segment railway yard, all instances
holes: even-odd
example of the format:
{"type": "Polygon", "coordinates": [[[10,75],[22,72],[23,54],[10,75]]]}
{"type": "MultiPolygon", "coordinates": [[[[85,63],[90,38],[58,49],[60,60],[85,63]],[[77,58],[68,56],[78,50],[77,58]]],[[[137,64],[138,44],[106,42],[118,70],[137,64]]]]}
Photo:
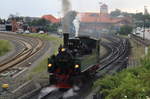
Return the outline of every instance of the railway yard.
{"type": "Polygon", "coordinates": [[[10,88],[11,91],[18,88],[20,86],[25,82],[22,76],[26,74],[26,73],[35,63],[41,56],[45,55],[45,53],[49,50],[49,46],[52,45],[47,41],[45,41],[39,38],[28,37],[26,36],[18,35],[11,33],[0,33],[1,38],[6,39],[11,41],[14,47],[14,51],[5,58],[1,60],[0,69],[0,83],[8,83],[13,86],[10,86],[10,88]]]}
{"type": "MultiPolygon", "coordinates": [[[[45,73],[40,73],[35,76],[34,74],[34,79],[27,80],[28,73],[33,69],[42,58],[42,56],[46,56],[54,51],[52,42],[47,41],[40,38],[33,37],[20,35],[12,33],[0,33],[0,38],[6,39],[12,42],[12,43],[14,47],[12,53],[8,55],[3,59],[0,60],[0,84],[7,83],[11,86],[10,87],[8,91],[1,94],[0,95],[0,99],[15,99],[19,97],[19,99],[38,99],[40,95],[42,97],[39,99],[60,99],[64,97],[69,91],[65,92],[58,91],[58,90],[48,94],[44,95],[47,92],[44,93],[40,90],[47,88],[48,82],[48,78],[44,76],[44,75],[48,74],[44,72],[45,73]],[[44,77],[42,79],[37,77],[39,77],[39,75],[44,77]],[[38,80],[40,79],[41,81],[38,80]]],[[[130,59],[129,56],[131,51],[131,47],[129,39],[113,35],[101,34],[103,35],[101,35],[103,39],[101,42],[101,46],[103,46],[107,51],[100,53],[104,56],[101,56],[100,61],[99,67],[96,71],[95,77],[91,78],[93,80],[90,80],[85,84],[76,92],[70,97],[66,99],[94,99],[93,97],[99,88],[92,90],[92,86],[94,81],[108,74],[112,75],[128,67],[129,65],[128,63],[130,59]]],[[[134,36],[131,38],[135,40],[134,41],[143,43],[146,45],[148,44],[144,42],[141,39],[134,36]]]]}
{"type": "Polygon", "coordinates": [[[138,2],[130,2],[127,0],[121,2],[116,0],[111,2],[104,0],[99,1],[95,0],[44,0],[21,0],[23,1],[15,0],[1,0],[2,4],[0,8],[1,12],[0,19],[0,99],[150,99],[150,24],[150,4],[144,0],[138,0],[138,2]]]}

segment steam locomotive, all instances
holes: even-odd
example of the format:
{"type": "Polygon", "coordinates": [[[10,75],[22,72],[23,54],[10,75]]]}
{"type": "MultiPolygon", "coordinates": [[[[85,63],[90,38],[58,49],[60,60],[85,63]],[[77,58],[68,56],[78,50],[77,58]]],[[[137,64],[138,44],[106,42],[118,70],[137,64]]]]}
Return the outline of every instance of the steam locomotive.
{"type": "Polygon", "coordinates": [[[85,36],[81,36],[73,38],[69,38],[69,34],[68,33],[64,33],[63,42],[65,43],[58,48],[58,53],[57,55],[53,55],[49,58],[48,59],[48,66],[49,80],[51,85],[55,85],[56,87],[66,89],[71,88],[75,85],[79,86],[83,84],[87,80],[94,76],[94,75],[96,72],[97,68],[99,68],[100,52],[100,41],[97,39],[91,37],[85,36]]]}

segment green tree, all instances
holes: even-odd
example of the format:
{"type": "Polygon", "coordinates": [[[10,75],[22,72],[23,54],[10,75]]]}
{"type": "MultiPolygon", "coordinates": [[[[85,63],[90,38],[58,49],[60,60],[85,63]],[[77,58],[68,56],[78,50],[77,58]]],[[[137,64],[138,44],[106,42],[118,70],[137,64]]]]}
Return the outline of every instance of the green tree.
{"type": "Polygon", "coordinates": [[[0,17],[0,25],[2,23],[2,19],[0,17]]]}
{"type": "Polygon", "coordinates": [[[32,21],[28,23],[30,27],[31,26],[45,26],[49,24],[50,24],[52,23],[42,18],[41,19],[35,20],[32,21]]]}
{"type": "Polygon", "coordinates": [[[131,34],[132,33],[133,27],[128,25],[124,25],[126,26],[122,26],[119,31],[119,33],[124,35],[131,34]]]}
{"type": "Polygon", "coordinates": [[[49,21],[42,18],[41,19],[35,20],[32,21],[28,23],[30,25],[28,26],[33,26],[38,27],[38,28],[48,32],[57,32],[57,28],[60,26],[60,23],[53,23],[49,21]]]}
{"type": "Polygon", "coordinates": [[[144,15],[143,13],[138,13],[133,15],[134,22],[137,28],[138,27],[143,27],[145,24],[145,27],[150,27],[150,15],[148,14],[144,15]]]}
{"type": "Polygon", "coordinates": [[[133,18],[136,20],[143,20],[143,13],[137,13],[133,15],[133,18]]]}
{"type": "Polygon", "coordinates": [[[44,29],[47,31],[53,32],[57,32],[58,27],[60,27],[60,23],[54,23],[52,24],[46,25],[44,29]]]}
{"type": "Polygon", "coordinates": [[[122,11],[121,13],[121,10],[117,9],[116,10],[111,12],[110,14],[112,17],[116,17],[120,15],[121,15],[122,11]]]}

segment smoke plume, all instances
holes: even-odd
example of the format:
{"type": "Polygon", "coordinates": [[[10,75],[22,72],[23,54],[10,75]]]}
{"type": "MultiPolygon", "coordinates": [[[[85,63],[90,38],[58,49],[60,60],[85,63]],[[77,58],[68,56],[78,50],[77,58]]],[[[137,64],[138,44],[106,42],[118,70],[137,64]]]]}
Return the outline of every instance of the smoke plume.
{"type": "Polygon", "coordinates": [[[64,17],[71,9],[71,5],[70,0],[62,0],[62,10],[64,17]]]}
{"type": "Polygon", "coordinates": [[[76,16],[76,12],[74,11],[72,11],[71,6],[71,2],[70,1],[72,0],[62,0],[62,11],[63,15],[62,24],[63,33],[68,33],[73,34],[75,31],[73,21],[74,20],[76,16]]]}

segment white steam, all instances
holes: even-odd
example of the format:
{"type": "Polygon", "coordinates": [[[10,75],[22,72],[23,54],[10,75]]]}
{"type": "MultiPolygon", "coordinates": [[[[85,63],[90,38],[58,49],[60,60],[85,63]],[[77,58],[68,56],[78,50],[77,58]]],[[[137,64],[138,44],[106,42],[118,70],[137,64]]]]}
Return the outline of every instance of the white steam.
{"type": "Polygon", "coordinates": [[[38,99],[41,99],[50,93],[54,91],[57,91],[59,89],[54,86],[50,86],[50,87],[43,88],[40,93],[38,97],[38,99]]]}
{"type": "Polygon", "coordinates": [[[78,37],[79,35],[80,23],[80,17],[81,16],[77,15],[73,22],[75,29],[75,37],[78,37]]]}
{"type": "Polygon", "coordinates": [[[80,90],[80,88],[76,86],[74,86],[74,87],[70,89],[66,92],[63,94],[63,97],[64,99],[67,98],[77,95],[77,92],[76,91],[80,90]]]}

